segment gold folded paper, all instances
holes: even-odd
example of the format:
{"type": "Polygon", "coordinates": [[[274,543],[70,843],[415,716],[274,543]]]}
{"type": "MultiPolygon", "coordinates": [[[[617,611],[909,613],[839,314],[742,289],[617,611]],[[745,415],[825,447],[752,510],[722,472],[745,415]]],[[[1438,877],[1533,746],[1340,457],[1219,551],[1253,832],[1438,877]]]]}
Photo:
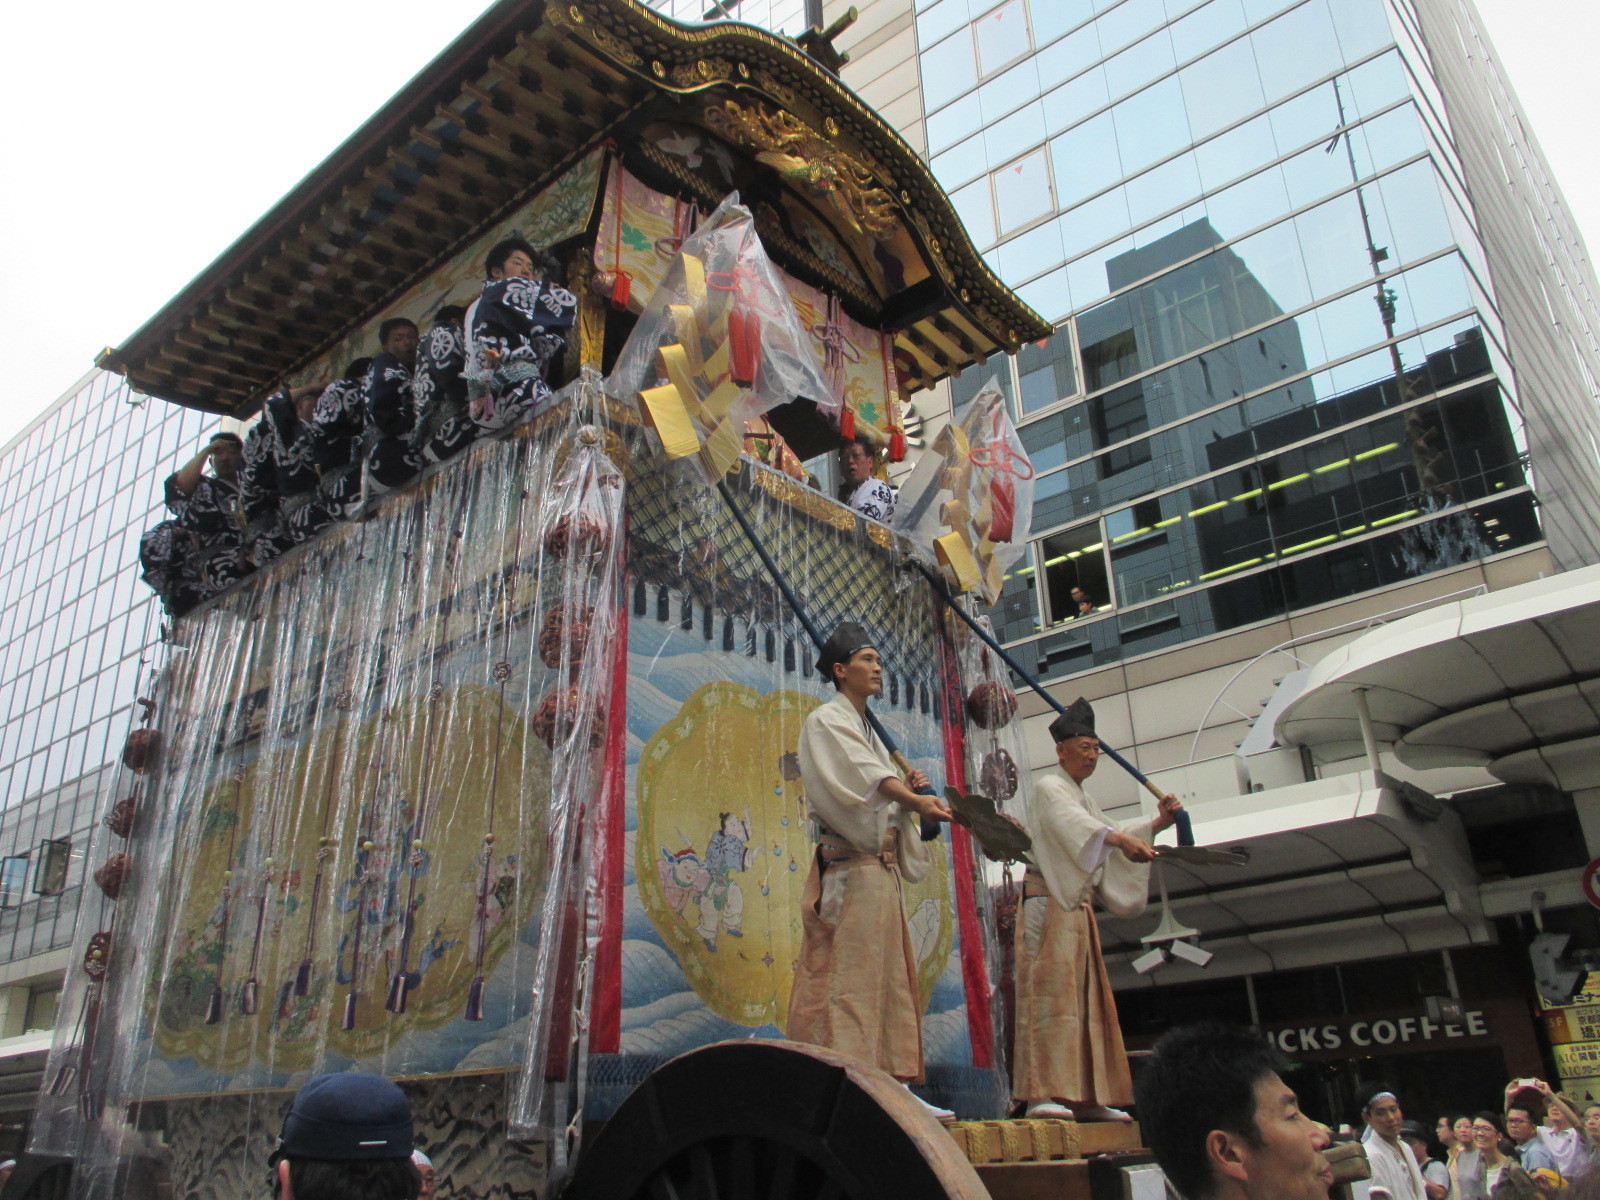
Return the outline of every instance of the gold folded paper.
{"type": "Polygon", "coordinates": [[[719,422],[706,439],[706,443],[700,454],[701,461],[712,480],[724,475],[736,464],[743,447],[743,422],[727,417],[719,422]]]}
{"type": "Polygon", "coordinates": [[[721,383],[717,385],[705,399],[703,408],[710,421],[717,422],[728,416],[733,407],[744,394],[745,389],[725,378],[721,383]]]}
{"type": "Polygon", "coordinates": [[[959,532],[952,532],[935,539],[934,546],[939,562],[954,575],[959,593],[968,592],[981,581],[981,573],[964,536],[959,532]]]}
{"type": "Polygon", "coordinates": [[[695,315],[702,318],[707,314],[708,296],[704,263],[697,256],[685,253],[681,255],[685,271],[685,286],[687,302],[695,315]]]}
{"type": "Polygon", "coordinates": [[[668,304],[668,312],[678,343],[682,346],[692,373],[697,376],[705,374],[705,366],[701,353],[701,332],[694,308],[690,305],[668,304]]]}
{"type": "Polygon", "coordinates": [[[671,383],[657,387],[643,390],[640,395],[647,420],[662,439],[664,451],[669,459],[687,457],[700,449],[700,440],[678,388],[671,383]]]}
{"type": "Polygon", "coordinates": [[[690,368],[689,357],[682,345],[673,344],[659,347],[658,357],[662,371],[671,383],[675,385],[692,415],[699,417],[699,381],[696,373],[690,368]]]}
{"type": "Polygon", "coordinates": [[[963,529],[968,525],[971,519],[971,514],[965,502],[960,499],[953,499],[942,503],[940,511],[940,519],[942,524],[949,529],[963,529]]]}

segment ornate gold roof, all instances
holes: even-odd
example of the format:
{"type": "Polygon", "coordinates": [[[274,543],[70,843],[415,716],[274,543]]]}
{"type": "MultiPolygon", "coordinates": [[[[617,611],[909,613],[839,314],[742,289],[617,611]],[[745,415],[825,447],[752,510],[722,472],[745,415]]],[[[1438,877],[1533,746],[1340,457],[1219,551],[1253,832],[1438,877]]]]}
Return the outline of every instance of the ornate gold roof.
{"type": "Polygon", "coordinates": [[[896,361],[913,388],[1048,333],[1051,327],[999,282],[974,249],[947,197],[909,145],[832,74],[789,39],[734,21],[687,27],[629,0],[503,1],[490,10],[270,212],[122,345],[104,353],[100,365],[124,374],[137,389],[189,407],[247,416],[278,381],[307,366],[483,229],[610,138],[629,167],[655,185],[709,209],[735,184],[755,213],[769,252],[784,268],[835,295],[858,321],[896,333],[896,361]],[[683,126],[693,126],[732,151],[712,165],[663,150],[683,126]]]}

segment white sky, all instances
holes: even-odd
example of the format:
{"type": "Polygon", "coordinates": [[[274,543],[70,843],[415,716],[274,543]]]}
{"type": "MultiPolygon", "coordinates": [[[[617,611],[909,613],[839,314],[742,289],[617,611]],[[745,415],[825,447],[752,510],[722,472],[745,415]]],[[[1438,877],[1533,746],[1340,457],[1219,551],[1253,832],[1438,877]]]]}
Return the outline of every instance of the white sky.
{"type": "MultiPolygon", "coordinates": [[[[0,387],[0,445],[89,371],[97,351],[128,336],[228,246],[487,7],[487,0],[390,0],[377,4],[338,0],[282,0],[253,6],[208,0],[85,0],[77,5],[20,3],[9,6],[0,55],[0,160],[8,163],[0,193],[0,323],[9,335],[0,387]]],[[[1591,0],[1477,0],[1488,30],[1582,231],[1600,239],[1600,166],[1594,153],[1594,47],[1600,44],[1600,5],[1591,0]]]]}

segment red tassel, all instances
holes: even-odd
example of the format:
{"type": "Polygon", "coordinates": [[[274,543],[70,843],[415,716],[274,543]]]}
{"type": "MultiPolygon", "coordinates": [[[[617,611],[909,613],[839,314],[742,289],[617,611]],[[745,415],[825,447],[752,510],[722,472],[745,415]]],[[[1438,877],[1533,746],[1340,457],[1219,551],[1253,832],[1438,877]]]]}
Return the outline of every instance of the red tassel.
{"type": "Polygon", "coordinates": [[[761,329],[759,317],[748,310],[736,308],[729,316],[730,356],[730,376],[733,382],[743,387],[753,387],[760,367],[761,347],[761,329]]]}
{"type": "Polygon", "coordinates": [[[627,311],[631,294],[631,278],[626,272],[618,271],[614,277],[610,301],[612,308],[621,311],[627,311]]]}
{"type": "Polygon", "coordinates": [[[888,453],[888,460],[892,463],[899,463],[905,459],[907,450],[906,436],[900,427],[893,427],[890,434],[888,453]]]}
{"type": "Polygon", "coordinates": [[[846,403],[841,411],[839,430],[841,441],[852,441],[856,435],[856,424],[853,409],[846,403]]]}

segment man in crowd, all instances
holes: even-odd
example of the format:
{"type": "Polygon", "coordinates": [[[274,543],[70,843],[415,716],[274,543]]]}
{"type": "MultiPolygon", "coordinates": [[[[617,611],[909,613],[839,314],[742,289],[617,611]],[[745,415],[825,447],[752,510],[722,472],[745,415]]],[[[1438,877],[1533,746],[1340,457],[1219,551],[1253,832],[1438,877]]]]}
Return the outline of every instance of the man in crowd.
{"type": "Polygon", "coordinates": [[[1515,1154],[1523,1168],[1530,1173],[1542,1168],[1548,1168],[1559,1172],[1555,1159],[1548,1148],[1541,1142],[1536,1117],[1536,1110],[1527,1103],[1514,1098],[1514,1093],[1505,1110],[1506,1131],[1515,1148],[1515,1154]]]}
{"type": "Polygon", "coordinates": [[[383,322],[379,330],[380,351],[375,357],[363,385],[367,421],[374,443],[367,462],[367,469],[373,492],[380,494],[403,484],[416,475],[418,464],[411,452],[410,439],[415,423],[412,382],[419,339],[418,326],[406,317],[394,317],[383,322]]]}
{"type": "Polygon", "coordinates": [[[1361,1113],[1366,1125],[1361,1138],[1371,1169],[1371,1194],[1393,1200],[1426,1200],[1425,1184],[1416,1160],[1409,1147],[1401,1139],[1404,1117],[1396,1094],[1386,1084],[1368,1084],[1360,1093],[1362,1104],[1361,1113]]]}
{"type": "Polygon", "coordinates": [[[395,1084],[377,1075],[346,1073],[314,1077],[296,1094],[284,1119],[282,1134],[270,1160],[276,1200],[418,1200],[423,1180],[413,1160],[413,1118],[407,1098],[395,1084]]]}
{"type": "Polygon", "coordinates": [[[842,445],[839,455],[839,464],[841,479],[838,498],[844,504],[865,517],[887,524],[892,518],[896,503],[894,492],[886,482],[873,476],[875,457],[872,442],[863,435],[859,435],[842,445]]]}
{"type": "MultiPolygon", "coordinates": [[[[1563,1177],[1570,1178],[1590,1173],[1593,1169],[1596,1152],[1596,1137],[1587,1127],[1587,1117],[1580,1117],[1577,1110],[1565,1094],[1555,1092],[1547,1082],[1536,1078],[1527,1081],[1527,1085],[1544,1097],[1546,1123],[1538,1127],[1537,1138],[1550,1153],[1556,1169],[1563,1177]]],[[[1508,1108],[1516,1096],[1518,1081],[1511,1081],[1506,1090],[1508,1108]]]]}
{"type": "Polygon", "coordinates": [[[1301,1112],[1294,1092],[1281,1079],[1285,1060],[1258,1033],[1237,1027],[1201,1023],[1172,1029],[1157,1042],[1142,1069],[1136,1095],[1144,1139],[1170,1182],[1186,1200],[1326,1200],[1335,1177],[1324,1152],[1330,1141],[1327,1131],[1301,1112]]]}
{"type": "Polygon", "coordinates": [[[1138,915],[1147,902],[1153,836],[1173,824],[1182,806],[1170,793],[1161,799],[1157,816],[1116,824],[1084,793],[1083,784],[1097,767],[1100,751],[1092,707],[1081,697],[1049,726],[1059,765],[1036,784],[1028,818],[1036,868],[1027,870],[1015,937],[1016,1018],[1013,1093],[1031,1119],[1128,1120],[1127,1113],[1111,1106],[1130,1102],[1133,1090],[1114,997],[1103,963],[1092,902],[1095,897],[1120,917],[1138,915]]]}
{"type": "Polygon", "coordinates": [[[486,432],[512,425],[530,413],[551,392],[546,376],[550,362],[565,345],[566,332],[576,322],[577,297],[551,280],[552,263],[540,264],[532,245],[515,236],[496,244],[486,258],[486,279],[482,293],[469,308],[465,318],[467,375],[472,418],[486,432]]]}
{"type": "Polygon", "coordinates": [[[467,385],[463,373],[465,362],[465,344],[463,330],[464,309],[458,304],[441,306],[418,349],[412,387],[417,411],[417,423],[412,442],[413,455],[422,463],[439,463],[453,457],[469,445],[477,433],[467,407],[467,385]]]}
{"type": "MultiPolygon", "coordinates": [[[[919,836],[919,817],[950,820],[950,811],[935,797],[916,793],[929,785],[923,771],[911,770],[904,781],[866,719],[867,701],[882,691],[883,661],[864,627],[845,621],[828,636],[816,667],[837,689],[834,697],[808,715],[800,734],[798,757],[807,799],[817,823],[819,844],[806,881],[802,905],[803,940],[795,972],[789,1012],[788,1037],[854,1055],[907,1083],[923,1079],[918,970],[905,910],[903,884],[925,878],[932,856],[919,836]]],[[[951,1113],[926,1105],[937,1117],[951,1113]]]]}

